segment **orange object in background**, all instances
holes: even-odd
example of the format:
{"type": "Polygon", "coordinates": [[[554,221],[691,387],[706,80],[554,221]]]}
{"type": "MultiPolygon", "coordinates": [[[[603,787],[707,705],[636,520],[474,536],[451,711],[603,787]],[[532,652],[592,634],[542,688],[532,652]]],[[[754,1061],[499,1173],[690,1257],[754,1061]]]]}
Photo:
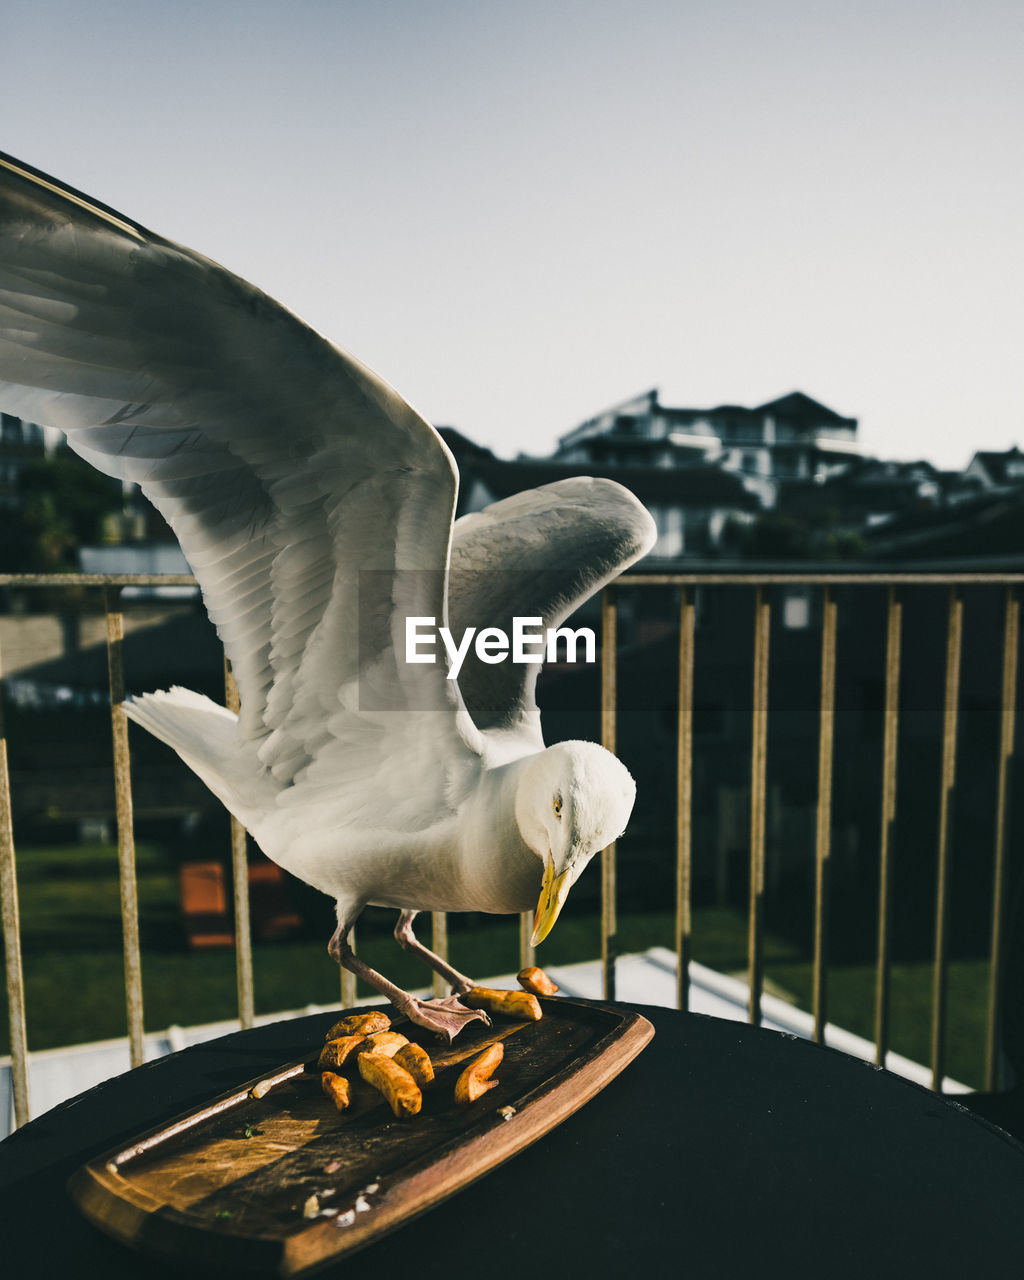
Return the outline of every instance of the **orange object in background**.
{"type": "Polygon", "coordinates": [[[302,916],[292,906],[288,892],[287,879],[283,869],[262,856],[258,861],[251,863],[248,868],[251,919],[253,935],[260,940],[271,940],[286,936],[303,924],[302,916]]]}
{"type": "Polygon", "coordinates": [[[195,949],[213,947],[229,947],[234,945],[234,929],[232,916],[228,906],[228,897],[223,865],[216,861],[183,863],[179,869],[179,883],[182,914],[189,947],[195,949]]]}
{"type": "MultiPolygon", "coordinates": [[[[233,946],[235,941],[233,911],[225,868],[218,860],[186,862],[179,867],[180,902],[188,946],[193,949],[233,946]]],[[[264,859],[249,866],[248,873],[252,930],[254,938],[265,940],[283,937],[302,925],[302,919],[289,902],[285,876],[282,869],[264,859]]]]}

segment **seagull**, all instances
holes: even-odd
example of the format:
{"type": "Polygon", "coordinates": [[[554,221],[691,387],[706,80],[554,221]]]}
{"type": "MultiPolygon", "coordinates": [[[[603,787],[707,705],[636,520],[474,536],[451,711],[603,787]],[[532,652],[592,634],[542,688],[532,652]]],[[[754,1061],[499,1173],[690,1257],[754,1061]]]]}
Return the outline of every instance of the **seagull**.
{"type": "Polygon", "coordinates": [[[329,953],[417,1024],[450,1040],[471,1020],[487,1016],[459,1001],[473,983],[416,940],[412,922],[419,911],[522,913],[536,904],[534,943],[548,935],[574,882],[594,855],[622,833],[633,810],[636,785],[622,762],[598,744],[574,741],[545,746],[535,696],[539,661],[498,661],[480,635],[510,634],[518,618],[556,631],[580,604],[649,550],[657,534],[649,513],[628,490],[609,480],[580,476],[526,491],[454,520],[459,472],[440,435],[384,381],[256,288],[226,270],[24,163],[0,154],[0,408],[16,416],[62,430],[76,453],[107,474],[137,486],[168,520],[191,567],[239,687],[239,714],[178,686],[129,699],[128,715],[176,751],[279,866],[335,899],[337,919],[329,953]],[[367,904],[397,910],[396,940],[443,976],[452,994],[421,1001],[355,956],[349,931],[367,904]],[[423,644],[409,655],[408,632],[431,622],[457,638],[476,628],[459,670],[423,644]]]}

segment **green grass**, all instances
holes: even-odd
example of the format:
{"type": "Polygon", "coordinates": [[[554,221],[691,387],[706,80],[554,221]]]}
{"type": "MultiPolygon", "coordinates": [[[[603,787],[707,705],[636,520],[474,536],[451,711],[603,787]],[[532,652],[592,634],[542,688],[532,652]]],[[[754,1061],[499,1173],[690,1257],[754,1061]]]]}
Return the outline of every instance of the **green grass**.
{"type": "MultiPolygon", "coordinates": [[[[950,960],[947,970],[947,1026],[945,1074],[974,1087],[983,1087],[989,970],[987,960],[950,960]]],[[[922,963],[893,963],[890,973],[891,1049],[919,1063],[930,1064],[933,965],[922,963]]],[[[873,965],[844,965],[831,968],[828,973],[828,1020],[871,1041],[874,1037],[876,972],[873,965]]],[[[771,979],[793,995],[801,1008],[810,1008],[812,995],[812,972],[808,964],[781,964],[769,970],[771,979]]]]}
{"type": "MultiPolygon", "coordinates": [[[[126,1034],[117,855],[113,847],[96,845],[19,849],[18,875],[29,1045],[36,1050],[126,1034]]],[[[158,845],[143,843],[137,848],[145,1026],[154,1029],[231,1019],[237,1010],[234,951],[188,951],[180,924],[176,865],[158,845]]],[[[257,1012],[265,1013],[339,1001],[339,972],[325,952],[331,916],[325,904],[323,929],[314,936],[254,946],[254,976],[257,1012]]],[[[988,968],[983,960],[954,960],[948,969],[947,1073],[976,1087],[982,1083],[988,968]]],[[[892,1049],[925,1064],[930,1059],[931,965],[898,963],[892,967],[892,1049]]],[[[479,977],[518,969],[518,922],[513,918],[477,916],[464,928],[455,916],[450,923],[450,953],[455,966],[479,977]]],[[[705,907],[694,912],[694,955],[701,963],[727,973],[746,969],[746,920],[732,909],[705,907]]],[[[872,1040],[875,974],[870,964],[830,966],[828,977],[828,1020],[872,1040]]],[[[539,951],[539,963],[552,966],[595,958],[600,954],[600,920],[570,900],[555,930],[539,951]]],[[[393,943],[388,912],[370,912],[358,931],[359,955],[403,985],[424,986],[424,969],[393,943]]],[[[768,932],[765,938],[766,978],[803,1008],[810,1008],[813,975],[807,958],[787,939],[768,932]]],[[[620,913],[617,942],[620,955],[674,942],[674,916],[667,912],[620,913]]],[[[0,1033],[0,1052],[9,1051],[6,1006],[0,1033]]],[[[422,937],[429,942],[429,920],[422,919],[422,937]]]]}

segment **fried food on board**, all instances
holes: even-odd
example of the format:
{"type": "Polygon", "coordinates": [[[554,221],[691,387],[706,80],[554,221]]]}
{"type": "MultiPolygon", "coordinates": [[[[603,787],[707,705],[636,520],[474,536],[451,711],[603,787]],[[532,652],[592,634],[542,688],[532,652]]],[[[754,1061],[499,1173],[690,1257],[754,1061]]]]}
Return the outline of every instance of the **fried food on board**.
{"type": "Polygon", "coordinates": [[[408,1038],[399,1032],[385,1030],[367,1036],[363,1047],[359,1052],[368,1052],[381,1053],[390,1058],[394,1056],[400,1049],[409,1044],[408,1038]]]}
{"type": "Polygon", "coordinates": [[[463,1004],[472,1009],[482,1009],[491,1014],[530,1021],[537,1021],[541,1019],[542,1013],[539,1003],[535,995],[522,991],[500,990],[473,986],[470,991],[460,997],[463,1004]]]}
{"type": "MultiPolygon", "coordinates": [[[[360,1077],[384,1097],[396,1117],[414,1116],[422,1110],[423,1090],[435,1080],[434,1064],[428,1051],[402,1034],[390,1029],[390,1019],[378,1010],[342,1018],[333,1025],[318,1060],[322,1090],[341,1112],[351,1106],[353,1067],[358,1066],[360,1077]],[[349,1078],[338,1073],[345,1067],[349,1078]]],[[[541,969],[533,965],[521,971],[517,978],[527,990],[503,990],[475,987],[459,998],[469,1007],[513,1019],[536,1021],[543,1017],[537,994],[548,995],[559,990],[541,969]]],[[[501,1040],[494,1042],[472,1059],[459,1076],[453,1093],[459,1105],[474,1102],[499,1083],[491,1077],[505,1056],[501,1040]]]]}
{"type": "Polygon", "coordinates": [[[517,976],[517,980],[526,991],[538,996],[551,996],[557,993],[558,987],[543,970],[536,966],[530,966],[520,971],[517,976]]]}
{"type": "Polygon", "coordinates": [[[410,1042],[399,1048],[393,1056],[394,1061],[408,1071],[421,1088],[434,1080],[433,1066],[429,1055],[420,1045],[410,1042]]]}
{"type": "Polygon", "coordinates": [[[321,1076],[321,1086],[325,1095],[331,1099],[338,1111],[343,1111],[347,1109],[350,1103],[350,1083],[346,1078],[330,1071],[325,1071],[321,1076]]]}
{"type": "Polygon", "coordinates": [[[332,1039],[326,1043],[321,1051],[317,1064],[319,1070],[336,1070],[342,1067],[356,1050],[367,1046],[367,1037],[359,1034],[355,1034],[332,1039]]]}
{"type": "Polygon", "coordinates": [[[365,1036],[390,1029],[391,1021],[387,1014],[380,1010],[372,1010],[366,1012],[347,1016],[334,1023],[325,1036],[326,1041],[357,1034],[365,1036]]]}
{"type": "Polygon", "coordinates": [[[490,1078],[503,1058],[504,1050],[502,1042],[498,1041],[493,1043],[472,1061],[459,1077],[455,1087],[455,1101],[459,1104],[467,1104],[474,1101],[500,1082],[490,1078]]]}
{"type": "Polygon", "coordinates": [[[394,1115],[399,1118],[418,1114],[422,1105],[422,1093],[411,1074],[383,1053],[364,1052],[359,1054],[357,1060],[360,1073],[365,1081],[380,1091],[390,1105],[394,1115]]]}

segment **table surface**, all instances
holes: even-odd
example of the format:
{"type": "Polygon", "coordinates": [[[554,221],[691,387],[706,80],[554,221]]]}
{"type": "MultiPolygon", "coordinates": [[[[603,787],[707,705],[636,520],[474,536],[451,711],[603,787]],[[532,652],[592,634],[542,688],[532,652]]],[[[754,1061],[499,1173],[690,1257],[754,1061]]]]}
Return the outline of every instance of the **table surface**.
{"type": "MultiPolygon", "coordinates": [[[[656,1008],[627,1006],[645,1014],[657,1027],[653,1042],[603,1092],[543,1139],[456,1196],[350,1259],[318,1273],[330,1277],[366,1267],[425,1280],[468,1268],[490,1280],[533,1274],[617,1278],[669,1263],[693,1277],[771,1276],[1017,1278],[1024,1267],[1024,1146],[949,1101],[869,1065],[802,1040],[746,1025],[656,1008]]],[[[66,1180],[80,1164],[146,1129],[308,1052],[336,1015],[318,1014],[209,1041],[117,1077],[49,1112],[0,1143],[0,1257],[9,1276],[63,1274],[158,1279],[175,1274],[107,1239],[82,1219],[66,1194],[66,1180]]]]}

